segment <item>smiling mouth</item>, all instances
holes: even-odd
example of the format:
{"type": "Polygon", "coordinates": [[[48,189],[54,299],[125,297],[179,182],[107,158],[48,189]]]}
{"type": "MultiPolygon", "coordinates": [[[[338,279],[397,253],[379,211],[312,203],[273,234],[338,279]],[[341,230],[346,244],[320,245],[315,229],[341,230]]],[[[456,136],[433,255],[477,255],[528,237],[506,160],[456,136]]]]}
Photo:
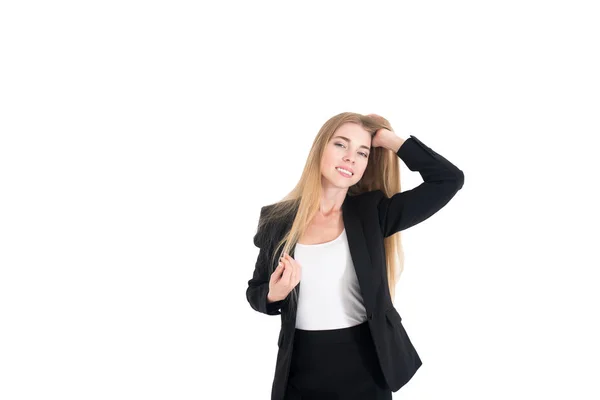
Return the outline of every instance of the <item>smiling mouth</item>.
{"type": "Polygon", "coordinates": [[[343,176],[349,178],[353,176],[353,175],[354,174],[349,171],[345,170],[341,168],[336,168],[338,167],[334,168],[343,176]]]}

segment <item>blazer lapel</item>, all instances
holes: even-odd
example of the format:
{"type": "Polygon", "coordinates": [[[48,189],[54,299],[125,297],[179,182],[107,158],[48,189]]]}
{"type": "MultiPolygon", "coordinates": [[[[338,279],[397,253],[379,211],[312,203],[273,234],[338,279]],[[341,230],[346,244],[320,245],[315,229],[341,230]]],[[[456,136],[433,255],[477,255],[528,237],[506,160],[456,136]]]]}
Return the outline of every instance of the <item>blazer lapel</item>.
{"type": "Polygon", "coordinates": [[[355,270],[368,317],[375,306],[375,295],[380,276],[374,273],[371,260],[363,230],[362,223],[355,205],[352,200],[348,195],[342,206],[344,225],[345,225],[349,248],[355,270]]]}
{"type": "MultiPolygon", "coordinates": [[[[353,202],[352,196],[347,195],[342,206],[342,214],[352,261],[354,266],[367,314],[369,318],[375,308],[375,300],[374,296],[381,277],[373,272],[372,264],[362,226],[358,212],[353,202]]],[[[297,302],[295,306],[291,311],[292,317],[291,319],[295,321],[295,317],[297,309],[297,302]]],[[[300,291],[301,282],[294,288],[299,296],[300,291]]],[[[290,255],[294,257],[295,245],[290,251],[290,255]]]]}

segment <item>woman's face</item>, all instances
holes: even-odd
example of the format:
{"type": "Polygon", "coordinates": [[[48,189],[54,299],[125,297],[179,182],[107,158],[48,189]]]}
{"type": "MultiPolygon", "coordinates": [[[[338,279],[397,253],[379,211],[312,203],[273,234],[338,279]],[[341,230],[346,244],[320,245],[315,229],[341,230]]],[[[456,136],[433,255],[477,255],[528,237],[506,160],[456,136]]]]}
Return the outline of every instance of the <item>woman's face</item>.
{"type": "Polygon", "coordinates": [[[330,186],[340,188],[348,188],[356,183],[361,179],[366,168],[367,167],[371,144],[371,134],[359,125],[354,123],[345,123],[338,128],[326,146],[321,162],[321,172],[323,177],[330,186]],[[338,171],[339,167],[353,173],[348,176],[345,171],[338,171]]]}

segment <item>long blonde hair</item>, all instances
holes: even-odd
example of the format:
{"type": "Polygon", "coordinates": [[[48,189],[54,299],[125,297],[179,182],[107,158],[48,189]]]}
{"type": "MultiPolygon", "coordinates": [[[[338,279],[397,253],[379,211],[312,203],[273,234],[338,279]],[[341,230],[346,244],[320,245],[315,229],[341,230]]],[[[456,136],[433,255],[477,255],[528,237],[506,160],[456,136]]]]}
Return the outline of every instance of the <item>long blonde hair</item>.
{"type": "MultiPolygon", "coordinates": [[[[322,190],[320,163],[326,146],[338,128],[345,123],[355,123],[360,125],[373,136],[381,128],[392,130],[391,126],[385,118],[375,119],[366,115],[349,112],[343,112],[327,120],[318,133],[314,140],[300,179],[292,191],[281,200],[271,205],[269,213],[259,220],[259,230],[270,221],[284,219],[296,212],[291,227],[277,244],[268,268],[270,277],[276,264],[275,260],[283,252],[289,253],[308,227],[312,219],[319,210],[322,190]]],[[[371,151],[366,169],[361,180],[347,190],[349,196],[380,189],[388,198],[401,191],[399,161],[397,155],[390,150],[375,146],[371,151]]],[[[396,233],[384,239],[388,284],[392,301],[394,301],[396,283],[403,271],[404,259],[401,236],[401,232],[396,233]]],[[[297,302],[298,296],[297,285],[290,294],[290,302],[297,302]]]]}

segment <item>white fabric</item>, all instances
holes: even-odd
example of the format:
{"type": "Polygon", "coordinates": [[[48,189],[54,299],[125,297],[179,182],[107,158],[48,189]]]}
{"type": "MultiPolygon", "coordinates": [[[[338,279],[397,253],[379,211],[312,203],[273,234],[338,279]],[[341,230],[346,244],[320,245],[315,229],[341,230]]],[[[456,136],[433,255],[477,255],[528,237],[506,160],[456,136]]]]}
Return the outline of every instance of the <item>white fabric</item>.
{"type": "Polygon", "coordinates": [[[294,252],[294,257],[302,267],[296,322],[296,328],[307,330],[325,330],[345,328],[357,325],[367,320],[363,299],[350,253],[345,228],[339,236],[330,242],[310,245],[297,243],[294,252]]]}

